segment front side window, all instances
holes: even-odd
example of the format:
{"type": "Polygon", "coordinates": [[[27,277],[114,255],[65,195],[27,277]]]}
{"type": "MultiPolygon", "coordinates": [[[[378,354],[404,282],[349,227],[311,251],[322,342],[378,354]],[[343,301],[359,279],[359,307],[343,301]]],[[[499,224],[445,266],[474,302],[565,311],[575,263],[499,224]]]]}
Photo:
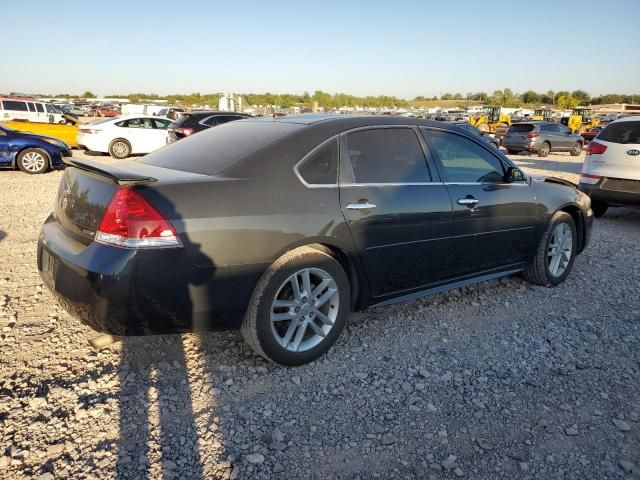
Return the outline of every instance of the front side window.
{"type": "Polygon", "coordinates": [[[147,118],[134,118],[132,119],[126,120],[122,122],[117,123],[116,125],[128,128],[151,129],[153,128],[151,121],[151,119],[147,118]]]}
{"type": "Polygon", "coordinates": [[[35,104],[37,112],[42,113],[44,113],[44,109],[42,104],[38,103],[35,104]]]}
{"type": "Polygon", "coordinates": [[[171,121],[164,120],[158,119],[153,119],[152,121],[155,129],[167,129],[168,127],[171,123],[171,121]]]}
{"type": "Polygon", "coordinates": [[[27,104],[23,101],[19,101],[3,100],[4,109],[6,110],[19,111],[28,111],[27,104]]]}
{"type": "Polygon", "coordinates": [[[303,161],[298,167],[298,172],[305,182],[311,185],[333,185],[337,183],[338,155],[338,140],[334,139],[314,152],[303,161]]]}
{"type": "Polygon", "coordinates": [[[49,104],[45,104],[46,109],[47,113],[58,113],[54,106],[53,106],[49,104]]]}
{"type": "Polygon", "coordinates": [[[433,149],[443,168],[446,181],[456,183],[500,182],[504,181],[504,170],[500,161],[483,147],[464,137],[450,133],[439,131],[426,131],[425,135],[430,139],[433,149]]]}
{"type": "Polygon", "coordinates": [[[353,172],[353,178],[356,183],[417,183],[428,182],[430,178],[423,149],[414,130],[409,128],[381,128],[377,129],[369,129],[347,134],[344,143],[349,164],[353,172]]]}

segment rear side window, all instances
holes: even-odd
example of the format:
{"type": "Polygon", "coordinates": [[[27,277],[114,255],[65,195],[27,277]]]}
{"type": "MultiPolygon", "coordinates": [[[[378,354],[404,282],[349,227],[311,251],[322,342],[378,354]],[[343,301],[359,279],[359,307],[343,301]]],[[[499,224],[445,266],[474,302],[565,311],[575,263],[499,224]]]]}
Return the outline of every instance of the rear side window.
{"type": "Polygon", "coordinates": [[[388,128],[384,129],[371,129],[359,131],[346,135],[345,140],[346,153],[353,172],[353,177],[356,183],[415,183],[426,182],[430,179],[425,157],[420,143],[413,129],[403,128],[388,128]]]}
{"type": "Polygon", "coordinates": [[[338,149],[338,140],[334,139],[314,152],[303,161],[298,167],[298,172],[305,182],[311,185],[332,185],[337,183],[338,149]]]}
{"type": "Polygon", "coordinates": [[[219,123],[218,119],[220,118],[217,116],[212,116],[210,117],[205,119],[202,123],[203,123],[208,126],[212,127],[218,125],[219,123]]]}
{"type": "Polygon", "coordinates": [[[598,140],[614,143],[625,144],[640,144],[640,121],[625,121],[623,122],[614,122],[605,127],[597,136],[598,140]]]}
{"type": "Polygon", "coordinates": [[[30,112],[36,112],[35,105],[34,103],[28,103],[28,107],[30,112]]]}
{"type": "Polygon", "coordinates": [[[485,149],[474,142],[459,135],[438,131],[426,131],[425,136],[430,139],[434,150],[444,169],[446,181],[454,183],[468,183],[502,182],[504,177],[504,170],[500,161],[485,149]]]}
{"type": "Polygon", "coordinates": [[[192,116],[188,114],[182,114],[182,116],[177,119],[173,122],[174,127],[179,127],[183,126],[188,123],[189,123],[192,118],[192,116]]]}
{"type": "Polygon", "coordinates": [[[20,101],[3,100],[4,109],[6,110],[19,111],[28,111],[27,105],[26,102],[20,101]]]}
{"type": "Polygon", "coordinates": [[[544,124],[540,126],[540,131],[546,133],[560,133],[560,126],[556,124],[544,124]]]}
{"type": "Polygon", "coordinates": [[[513,133],[528,133],[534,130],[534,125],[530,124],[515,124],[509,127],[508,132],[513,133]]]}
{"type": "Polygon", "coordinates": [[[43,113],[44,111],[43,105],[39,103],[37,103],[35,104],[37,112],[43,113]]]}
{"type": "Polygon", "coordinates": [[[152,122],[155,129],[167,129],[171,122],[166,120],[158,119],[152,119],[152,122]]]}

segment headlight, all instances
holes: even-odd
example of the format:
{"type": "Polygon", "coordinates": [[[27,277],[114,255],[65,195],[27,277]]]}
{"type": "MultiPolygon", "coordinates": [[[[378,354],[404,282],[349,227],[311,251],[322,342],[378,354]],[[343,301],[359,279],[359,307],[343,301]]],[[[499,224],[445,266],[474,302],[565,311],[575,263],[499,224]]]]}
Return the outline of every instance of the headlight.
{"type": "Polygon", "coordinates": [[[69,147],[67,144],[59,140],[51,138],[43,138],[43,140],[51,144],[59,147],[68,149],[69,147]]]}

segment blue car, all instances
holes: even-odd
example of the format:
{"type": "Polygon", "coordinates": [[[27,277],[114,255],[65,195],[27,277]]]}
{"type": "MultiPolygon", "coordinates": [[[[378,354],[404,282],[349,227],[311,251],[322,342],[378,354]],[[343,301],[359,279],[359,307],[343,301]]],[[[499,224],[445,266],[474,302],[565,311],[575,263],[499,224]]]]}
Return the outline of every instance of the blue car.
{"type": "Polygon", "coordinates": [[[63,157],[72,157],[71,148],[65,143],[57,139],[25,132],[19,132],[0,124],[0,168],[18,168],[24,172],[31,174],[43,173],[50,169],[64,167],[63,157]]]}

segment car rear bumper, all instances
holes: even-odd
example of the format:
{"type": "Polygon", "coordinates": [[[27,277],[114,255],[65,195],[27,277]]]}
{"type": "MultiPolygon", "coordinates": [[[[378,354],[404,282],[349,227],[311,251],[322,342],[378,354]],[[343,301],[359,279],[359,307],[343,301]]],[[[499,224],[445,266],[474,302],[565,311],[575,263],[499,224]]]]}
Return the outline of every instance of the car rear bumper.
{"type": "Polygon", "coordinates": [[[593,200],[601,201],[610,205],[627,206],[640,206],[640,180],[630,180],[604,177],[596,184],[579,183],[579,189],[588,195],[593,200]]]}
{"type": "Polygon", "coordinates": [[[537,151],[537,145],[535,142],[528,139],[521,138],[517,138],[505,137],[503,141],[503,147],[512,150],[522,150],[537,151]]]}
{"type": "Polygon", "coordinates": [[[42,227],[37,247],[37,265],[42,280],[55,295],[66,311],[96,331],[119,336],[160,334],[233,329],[239,328],[254,288],[263,272],[262,268],[256,266],[198,267],[190,261],[184,248],[174,248],[139,250],[114,247],[94,242],[84,245],[69,237],[51,215],[42,227]]]}

